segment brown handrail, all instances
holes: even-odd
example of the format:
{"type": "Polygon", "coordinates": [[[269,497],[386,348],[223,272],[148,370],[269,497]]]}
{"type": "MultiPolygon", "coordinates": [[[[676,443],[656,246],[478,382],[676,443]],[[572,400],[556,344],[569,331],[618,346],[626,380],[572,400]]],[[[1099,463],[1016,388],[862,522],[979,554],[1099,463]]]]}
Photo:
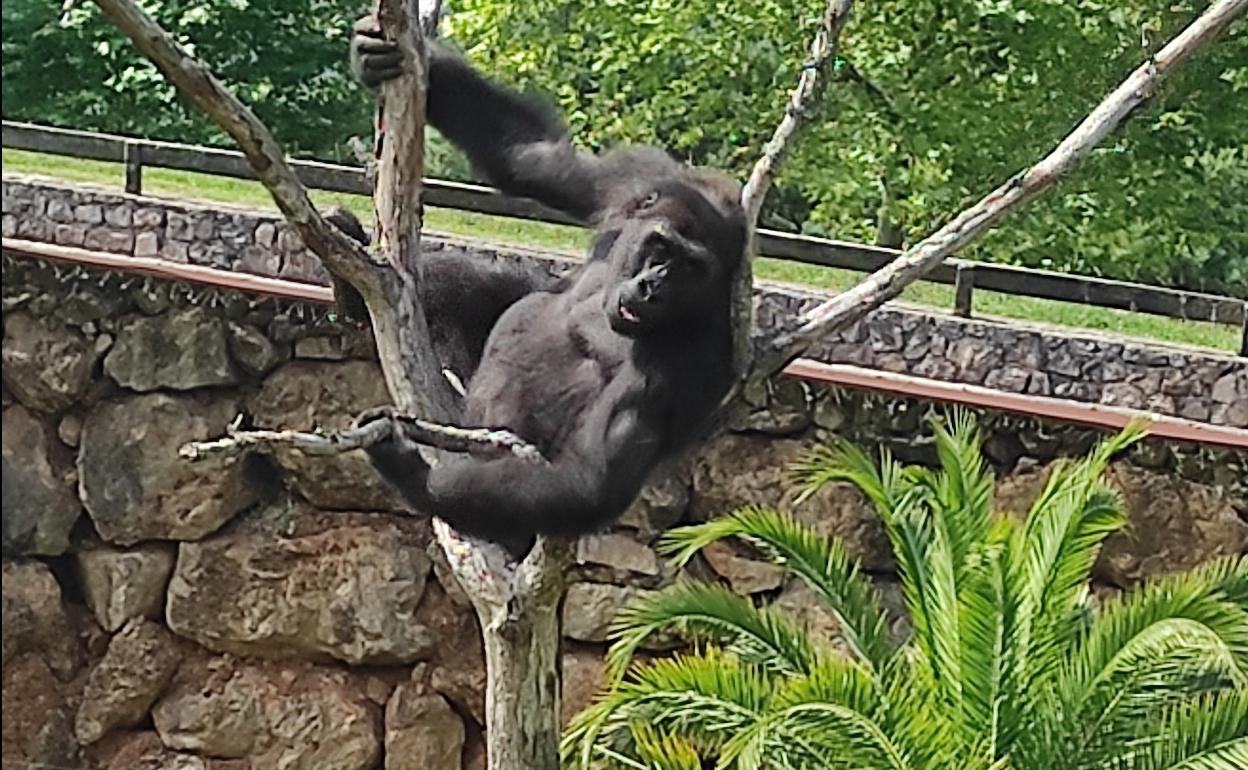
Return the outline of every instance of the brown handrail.
{"type": "MultiPolygon", "coordinates": [[[[1248,430],[1215,425],[1128,408],[1008,392],[976,385],[944,382],[915,376],[800,358],[788,365],[782,373],[802,380],[994,410],[1117,430],[1136,418],[1151,420],[1151,435],[1163,438],[1248,450],[1248,430]]],[[[22,257],[46,260],[143,275],[223,289],[320,304],[332,304],[335,298],[331,287],[148,258],[140,258],[4,237],[3,252],[22,257]]]]}

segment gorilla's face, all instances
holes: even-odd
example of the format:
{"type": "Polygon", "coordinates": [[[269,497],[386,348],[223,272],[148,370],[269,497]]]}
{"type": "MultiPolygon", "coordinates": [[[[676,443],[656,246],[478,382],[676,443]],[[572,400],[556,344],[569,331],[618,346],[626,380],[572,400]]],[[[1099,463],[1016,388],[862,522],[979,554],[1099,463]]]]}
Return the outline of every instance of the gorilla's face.
{"type": "Polygon", "coordinates": [[[732,276],[743,253],[744,229],[739,220],[724,216],[692,185],[682,182],[668,182],[643,193],[600,237],[596,253],[607,257],[614,286],[604,293],[604,310],[614,331],[626,336],[637,337],[669,329],[676,324],[705,319],[727,308],[732,276]]]}

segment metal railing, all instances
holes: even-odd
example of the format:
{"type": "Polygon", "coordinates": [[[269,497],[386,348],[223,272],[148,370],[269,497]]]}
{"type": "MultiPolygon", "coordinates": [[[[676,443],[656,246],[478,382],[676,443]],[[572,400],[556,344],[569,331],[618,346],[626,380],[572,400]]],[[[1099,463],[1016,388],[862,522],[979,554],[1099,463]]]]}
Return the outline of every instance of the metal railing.
{"type": "MultiPolygon", "coordinates": [[[[952,259],[925,276],[924,280],[955,286],[954,314],[971,317],[974,289],[1242,327],[1240,355],[1248,356],[1248,300],[1008,265],[952,259]]],[[[3,147],[78,158],[123,163],[125,191],[141,195],[143,168],[155,167],[245,179],[256,178],[241,152],[3,121],[3,147]]],[[[898,250],[760,229],[756,235],[760,255],[803,263],[863,272],[876,270],[896,257],[898,250]]],[[[483,186],[428,178],[424,188],[424,201],[431,206],[552,223],[578,225],[569,217],[530,200],[509,197],[483,186]]],[[[305,185],[316,190],[371,195],[372,185],[362,168],[314,161],[293,160],[292,165],[305,185]]]]}

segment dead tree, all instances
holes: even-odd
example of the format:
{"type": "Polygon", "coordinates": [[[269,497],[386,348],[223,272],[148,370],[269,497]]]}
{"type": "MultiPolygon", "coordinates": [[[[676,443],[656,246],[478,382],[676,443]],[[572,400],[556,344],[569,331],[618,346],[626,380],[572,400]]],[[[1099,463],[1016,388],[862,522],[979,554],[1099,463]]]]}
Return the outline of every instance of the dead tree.
{"type": "MultiPolygon", "coordinates": [[[[350,285],[363,297],[370,314],[382,369],[399,416],[334,436],[290,432],[240,433],[183,448],[188,457],[266,449],[280,442],[320,455],[367,447],[397,429],[437,451],[536,452],[521,439],[506,432],[455,426],[459,403],[433,353],[416,288],[421,219],[420,186],[423,156],[424,100],[423,39],[418,0],[380,0],[378,11],[385,33],[405,49],[409,72],[382,87],[379,125],[385,126],[375,198],[381,257],[354,244],[320,216],[268,130],[199,63],[130,0],[94,0],[191,103],[208,113],[238,144],[281,211],[336,279],[350,285]]],[[[1058,181],[1152,97],[1171,72],[1245,14],[1248,0],[1218,0],[1105,98],[1047,157],[1021,172],[852,289],[832,297],[774,333],[755,335],[750,319],[750,271],[747,263],[736,292],[739,385],[767,380],[821,335],[855,322],[1058,181]]],[[[434,528],[459,583],[472,600],[483,628],[487,669],[487,749],[492,770],[550,770],[558,767],[559,701],[558,669],[559,607],[571,551],[568,543],[542,537],[521,563],[513,563],[499,546],[464,539],[438,521],[434,528]]],[[[805,67],[781,123],[743,190],[743,203],[753,224],[776,172],[825,85],[827,67],[835,57],[838,34],[848,18],[851,0],[829,0],[805,67]]],[[[423,18],[427,29],[436,21],[436,1],[423,18]]]]}

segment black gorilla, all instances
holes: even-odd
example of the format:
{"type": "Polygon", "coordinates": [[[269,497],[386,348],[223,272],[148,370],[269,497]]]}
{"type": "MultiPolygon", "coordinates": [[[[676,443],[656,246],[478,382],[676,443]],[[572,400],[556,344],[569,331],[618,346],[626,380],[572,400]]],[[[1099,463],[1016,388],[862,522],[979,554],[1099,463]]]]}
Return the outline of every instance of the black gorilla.
{"type": "MultiPolygon", "coordinates": [[[[491,284],[515,279],[483,275],[475,286],[462,281],[454,296],[430,297],[445,305],[473,306],[481,295],[504,299],[485,315],[497,314],[467,388],[464,424],[508,429],[539,448],[545,460],[537,464],[513,457],[452,456],[429,469],[409,442],[400,437],[369,449],[372,462],[415,508],[441,517],[459,531],[501,543],[518,555],[528,549],[535,534],[578,535],[600,528],[625,511],[656,464],[695,440],[731,384],[732,336],[730,302],[732,279],[744,253],[746,232],[738,185],[720,174],[685,167],[655,149],[620,150],[599,157],[575,150],[560,119],[542,104],[484,79],[456,54],[430,40],[428,121],[466,154],[480,174],[508,194],[532,198],[596,226],[591,254],[575,274],[552,286],[533,281],[517,289],[491,284]]],[[[357,23],[351,46],[353,68],[364,83],[373,86],[399,74],[400,53],[382,39],[372,18],[357,23]]],[[[432,326],[440,326],[436,307],[429,308],[432,326]]]]}

